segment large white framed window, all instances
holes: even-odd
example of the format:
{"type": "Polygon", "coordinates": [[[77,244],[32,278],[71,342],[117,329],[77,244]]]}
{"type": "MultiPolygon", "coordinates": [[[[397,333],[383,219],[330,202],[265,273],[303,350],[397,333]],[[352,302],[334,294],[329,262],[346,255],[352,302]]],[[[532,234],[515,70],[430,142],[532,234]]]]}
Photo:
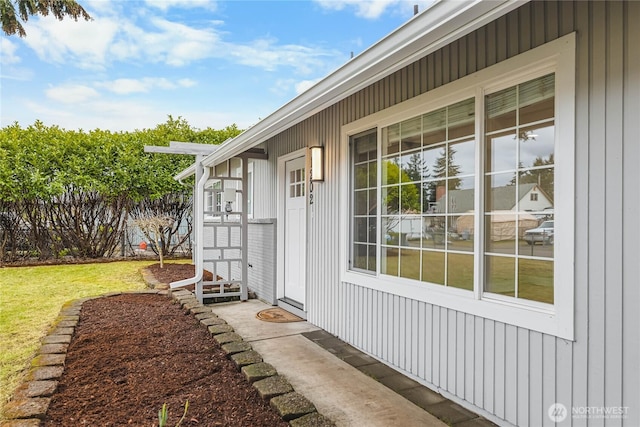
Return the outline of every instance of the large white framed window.
{"type": "Polygon", "coordinates": [[[343,151],[348,184],[341,195],[349,209],[342,221],[344,241],[342,280],[570,339],[573,335],[574,108],[575,38],[572,34],[343,127],[343,151]]]}

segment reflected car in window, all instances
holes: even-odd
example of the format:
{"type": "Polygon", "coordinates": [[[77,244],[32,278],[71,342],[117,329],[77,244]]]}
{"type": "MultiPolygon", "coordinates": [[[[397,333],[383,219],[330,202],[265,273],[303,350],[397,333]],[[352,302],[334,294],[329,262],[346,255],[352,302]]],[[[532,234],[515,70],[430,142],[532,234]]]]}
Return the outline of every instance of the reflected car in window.
{"type": "Polygon", "coordinates": [[[530,229],[525,231],[524,235],[524,239],[529,245],[533,245],[537,243],[553,245],[554,241],[554,223],[553,219],[548,221],[545,221],[536,228],[530,229]]]}

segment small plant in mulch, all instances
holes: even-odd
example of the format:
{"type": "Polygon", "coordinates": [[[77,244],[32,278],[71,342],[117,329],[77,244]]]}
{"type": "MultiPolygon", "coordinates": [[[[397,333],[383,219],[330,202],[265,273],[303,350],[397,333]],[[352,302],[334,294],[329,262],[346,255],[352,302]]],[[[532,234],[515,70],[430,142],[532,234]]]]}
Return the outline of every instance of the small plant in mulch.
{"type": "MultiPolygon", "coordinates": [[[[158,411],[158,415],[159,427],[166,427],[168,420],[168,410],[166,402],[160,411],[158,411]]],[[[189,402],[187,399],[184,406],[184,410],[183,414],[181,418],[178,422],[175,427],[179,427],[186,416],[188,410],[189,402]]]]}

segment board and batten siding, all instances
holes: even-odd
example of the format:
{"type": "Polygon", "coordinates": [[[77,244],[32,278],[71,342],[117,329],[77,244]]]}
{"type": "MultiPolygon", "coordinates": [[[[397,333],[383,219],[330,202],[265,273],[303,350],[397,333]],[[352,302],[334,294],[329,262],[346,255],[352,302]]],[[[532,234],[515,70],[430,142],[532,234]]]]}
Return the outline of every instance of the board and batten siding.
{"type": "Polygon", "coordinates": [[[556,401],[570,408],[630,407],[626,419],[569,418],[560,425],[640,425],[640,284],[640,220],[640,54],[640,2],[539,2],[527,3],[512,12],[333,105],[266,142],[269,158],[263,173],[272,178],[261,182],[267,216],[276,217],[276,157],[315,144],[325,145],[325,183],[314,184],[314,204],[308,208],[307,313],[309,321],[502,425],[541,426],[553,424],[546,411],[556,401]],[[522,328],[339,281],[340,254],[339,218],[349,206],[340,206],[340,187],[348,184],[340,179],[339,143],[341,126],[399,103],[575,31],[576,35],[576,62],[575,257],[574,284],[557,284],[575,288],[575,341],[569,341],[522,328]]]}

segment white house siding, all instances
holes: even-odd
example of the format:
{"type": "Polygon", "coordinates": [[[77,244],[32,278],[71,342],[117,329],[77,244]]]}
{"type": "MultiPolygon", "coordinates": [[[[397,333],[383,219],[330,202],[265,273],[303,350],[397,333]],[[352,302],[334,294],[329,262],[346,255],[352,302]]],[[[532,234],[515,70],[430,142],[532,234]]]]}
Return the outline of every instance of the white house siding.
{"type": "MultiPolygon", "coordinates": [[[[253,218],[266,219],[275,219],[277,215],[277,208],[274,184],[277,178],[277,170],[272,153],[268,160],[252,160],[253,166],[253,218]]],[[[266,144],[262,144],[257,148],[268,149],[266,144]]]]}
{"type": "Polygon", "coordinates": [[[248,227],[248,287],[255,292],[258,298],[270,304],[275,304],[275,300],[276,250],[276,228],[275,220],[264,219],[266,220],[249,220],[248,227]]]}
{"type": "MultiPolygon", "coordinates": [[[[640,2],[531,2],[442,49],[385,78],[268,141],[272,183],[278,156],[306,146],[325,144],[326,182],[314,186],[314,203],[308,211],[307,306],[308,320],[498,423],[537,426],[552,424],[546,410],[556,401],[570,408],[629,406],[627,419],[568,419],[560,425],[640,425],[640,331],[640,264],[639,259],[640,165],[640,54],[640,2]],[[346,206],[339,205],[340,174],[339,143],[341,126],[575,31],[577,35],[576,76],[576,151],[575,284],[575,341],[569,341],[521,328],[339,281],[339,218],[346,206]]],[[[276,188],[264,189],[266,197],[276,201],[276,188]]],[[[266,210],[275,215],[276,205],[266,210]]]]}

